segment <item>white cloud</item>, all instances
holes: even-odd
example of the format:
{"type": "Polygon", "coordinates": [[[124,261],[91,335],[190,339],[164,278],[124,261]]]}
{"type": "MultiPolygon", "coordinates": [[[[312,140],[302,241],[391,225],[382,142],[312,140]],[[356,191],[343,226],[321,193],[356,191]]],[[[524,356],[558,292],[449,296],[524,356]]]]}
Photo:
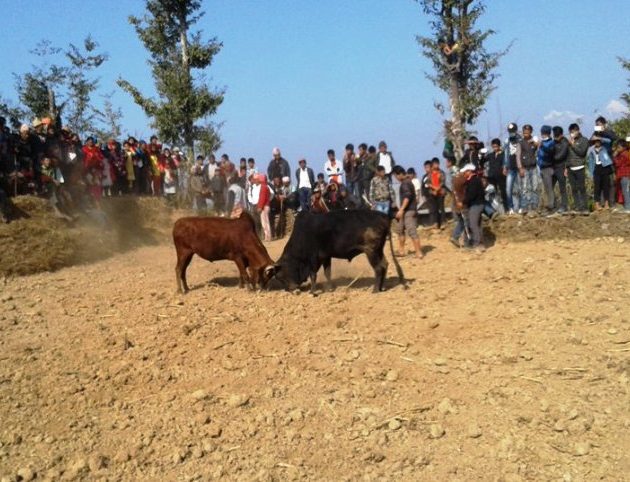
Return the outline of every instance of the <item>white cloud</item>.
{"type": "Polygon", "coordinates": [[[628,109],[626,105],[619,100],[613,98],[606,106],[606,112],[611,115],[622,115],[628,113],[628,109]]]}
{"type": "Polygon", "coordinates": [[[547,122],[559,124],[571,123],[575,122],[579,124],[583,122],[585,116],[583,114],[579,114],[572,111],[561,111],[553,110],[544,116],[544,120],[547,122]]]}

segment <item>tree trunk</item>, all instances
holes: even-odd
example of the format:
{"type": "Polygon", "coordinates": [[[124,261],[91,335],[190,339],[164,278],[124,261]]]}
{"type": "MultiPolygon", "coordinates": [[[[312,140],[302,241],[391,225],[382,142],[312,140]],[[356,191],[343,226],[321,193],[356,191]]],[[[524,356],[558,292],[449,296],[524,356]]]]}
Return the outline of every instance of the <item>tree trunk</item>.
{"type": "Polygon", "coordinates": [[[54,91],[51,87],[47,85],[48,101],[48,109],[49,115],[52,120],[57,120],[58,113],[57,110],[54,91]]]}
{"type": "MultiPolygon", "coordinates": [[[[180,34],[180,38],[182,61],[182,68],[185,81],[186,89],[188,89],[188,95],[192,95],[192,84],[190,70],[190,61],[188,49],[187,29],[184,27],[185,23],[185,16],[179,20],[182,27],[180,34]]],[[[192,113],[187,110],[184,131],[184,140],[188,152],[189,160],[194,161],[194,149],[193,126],[192,113]]]]}
{"type": "Polygon", "coordinates": [[[457,79],[456,74],[452,73],[450,80],[449,102],[451,114],[450,135],[453,144],[455,156],[458,161],[463,157],[464,149],[464,128],[461,115],[460,98],[460,88],[457,79]]]}

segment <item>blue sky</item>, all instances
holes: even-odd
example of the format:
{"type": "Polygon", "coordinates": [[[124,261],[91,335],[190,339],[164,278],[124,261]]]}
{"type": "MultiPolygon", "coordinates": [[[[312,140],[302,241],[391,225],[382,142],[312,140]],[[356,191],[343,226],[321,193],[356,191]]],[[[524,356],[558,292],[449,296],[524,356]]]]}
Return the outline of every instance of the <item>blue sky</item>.
{"type": "MultiPolygon", "coordinates": [[[[399,163],[417,166],[424,160],[441,153],[440,116],[433,107],[434,100],[444,100],[443,94],[423,76],[432,66],[420,53],[414,35],[428,33],[428,22],[417,3],[411,0],[204,0],[205,17],[198,24],[207,36],[217,36],[225,45],[207,74],[213,85],[227,88],[225,100],[215,119],[223,122],[224,151],[234,158],[252,156],[266,164],[276,144],[293,165],[302,156],[317,170],[322,168],[327,148],[334,148],[340,155],[346,142],[375,144],[385,138],[399,163]]],[[[612,0],[597,3],[587,0],[530,0],[526,2],[487,0],[488,10],[481,25],[499,31],[490,41],[490,47],[502,47],[514,40],[513,48],[498,67],[501,77],[476,128],[482,140],[499,135],[507,122],[531,123],[537,128],[544,123],[566,125],[581,116],[588,131],[597,112],[613,118],[620,108],[615,101],[626,88],[626,77],[615,57],[630,57],[628,1],[612,0]]],[[[0,0],[4,21],[0,36],[0,96],[15,97],[12,72],[23,73],[35,61],[28,51],[43,37],[60,46],[79,42],[90,32],[111,58],[100,71],[102,92],[117,90],[113,101],[123,109],[125,132],[148,137],[151,132],[143,112],[114,83],[120,75],[140,87],[145,94],[153,91],[151,77],[146,64],[147,54],[127,20],[129,14],[142,14],[144,1],[66,0],[62,2],[0,0]]]]}

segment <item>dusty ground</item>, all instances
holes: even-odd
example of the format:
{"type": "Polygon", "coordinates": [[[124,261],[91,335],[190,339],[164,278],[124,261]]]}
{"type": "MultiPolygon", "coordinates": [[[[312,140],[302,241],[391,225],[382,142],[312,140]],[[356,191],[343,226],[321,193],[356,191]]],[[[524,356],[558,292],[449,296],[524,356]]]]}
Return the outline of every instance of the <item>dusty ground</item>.
{"type": "MultiPolygon", "coordinates": [[[[559,233],[568,221],[508,221],[494,228],[500,237],[484,255],[457,252],[442,234],[421,233],[428,252],[424,261],[401,260],[412,286],[405,292],[391,279],[389,292],[371,294],[371,273],[364,258],[332,265],[338,291],[314,297],[277,291],[252,293],[238,289],[236,266],[226,262],[211,264],[194,259],[188,280],[195,289],[187,296],[174,295],[174,249],[167,244],[141,248],[94,263],[0,282],[0,478],[127,480],[286,480],[561,480],[566,481],[627,480],[630,472],[630,368],[629,239],[610,234],[611,214],[591,221],[594,229],[581,240],[554,240],[545,235],[524,236],[522,242],[505,242],[500,232],[535,232],[548,222],[544,232],[559,233]]],[[[269,253],[277,259],[284,243],[270,243],[269,253]]]]}

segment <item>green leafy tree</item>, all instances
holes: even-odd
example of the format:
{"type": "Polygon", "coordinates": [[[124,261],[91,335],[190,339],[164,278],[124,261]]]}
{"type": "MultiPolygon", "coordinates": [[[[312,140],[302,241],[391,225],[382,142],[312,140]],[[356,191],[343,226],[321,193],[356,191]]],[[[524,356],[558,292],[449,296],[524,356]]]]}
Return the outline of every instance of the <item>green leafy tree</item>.
{"type": "Polygon", "coordinates": [[[83,42],[83,49],[70,44],[66,51],[52,45],[48,40],[41,41],[30,53],[41,59],[39,65],[33,65],[31,71],[23,75],[15,75],[18,98],[33,116],[40,117],[48,116],[55,120],[58,125],[62,125],[62,115],[72,130],[82,135],[93,129],[97,111],[92,102],[92,95],[98,88],[98,79],[90,78],[91,73],[105,62],[109,56],[96,52],[98,45],[89,35],[83,42]]]}
{"type": "Polygon", "coordinates": [[[99,139],[106,140],[110,138],[116,139],[120,139],[122,132],[122,127],[121,123],[123,116],[122,111],[119,107],[115,107],[112,101],[113,93],[110,93],[103,96],[104,97],[103,110],[98,111],[97,115],[100,126],[95,129],[95,132],[99,138],[99,139]]]}
{"type": "MultiPolygon", "coordinates": [[[[458,158],[462,156],[468,127],[474,124],[484,108],[486,101],[495,88],[494,83],[498,75],[496,71],[500,60],[509,50],[509,46],[504,50],[493,52],[486,50],[486,40],[496,32],[490,29],[483,30],[476,27],[476,23],[485,12],[486,8],[482,0],[416,0],[430,20],[431,36],[417,36],[423,55],[433,62],[434,72],[426,77],[448,95],[449,118],[444,123],[446,137],[451,141],[454,152],[458,158]]],[[[447,112],[443,103],[436,102],[435,107],[443,115],[447,112]]]]}
{"type": "Polygon", "coordinates": [[[98,78],[90,78],[91,72],[101,66],[108,58],[107,54],[97,52],[98,45],[89,35],[84,41],[82,50],[71,43],[65,54],[70,63],[68,70],[67,81],[68,107],[66,117],[67,125],[75,132],[82,136],[94,131],[96,127],[96,121],[100,114],[92,102],[92,96],[99,86],[98,78]]]}
{"type": "Polygon", "coordinates": [[[129,21],[135,28],[140,39],[151,55],[149,62],[158,97],[154,99],[144,95],[127,80],[119,79],[117,84],[132,96],[134,100],[152,120],[152,126],[157,129],[161,138],[169,143],[182,143],[187,147],[190,158],[194,155],[195,143],[218,134],[208,120],[222,103],[224,96],[224,90],[213,90],[208,86],[203,73],[211,64],[214,57],[223,45],[215,38],[204,41],[199,31],[191,32],[191,29],[205,13],[199,11],[201,4],[199,0],[146,0],[147,14],[142,18],[130,16],[129,21]]]}
{"type": "Polygon", "coordinates": [[[6,118],[8,122],[13,128],[17,129],[26,118],[27,120],[27,112],[20,107],[14,105],[11,101],[0,96],[0,115],[6,118]]]}
{"type": "Polygon", "coordinates": [[[195,135],[195,152],[204,156],[207,156],[215,152],[222,147],[222,140],[219,131],[223,124],[215,124],[209,123],[199,127],[195,135]]]}
{"type": "MultiPolygon", "coordinates": [[[[621,100],[626,104],[627,112],[623,117],[612,122],[611,126],[619,137],[624,138],[630,136],[630,75],[628,78],[628,85],[629,91],[620,96],[621,100]]],[[[630,72],[630,60],[623,58],[619,58],[622,68],[629,72],[630,72]]]]}

